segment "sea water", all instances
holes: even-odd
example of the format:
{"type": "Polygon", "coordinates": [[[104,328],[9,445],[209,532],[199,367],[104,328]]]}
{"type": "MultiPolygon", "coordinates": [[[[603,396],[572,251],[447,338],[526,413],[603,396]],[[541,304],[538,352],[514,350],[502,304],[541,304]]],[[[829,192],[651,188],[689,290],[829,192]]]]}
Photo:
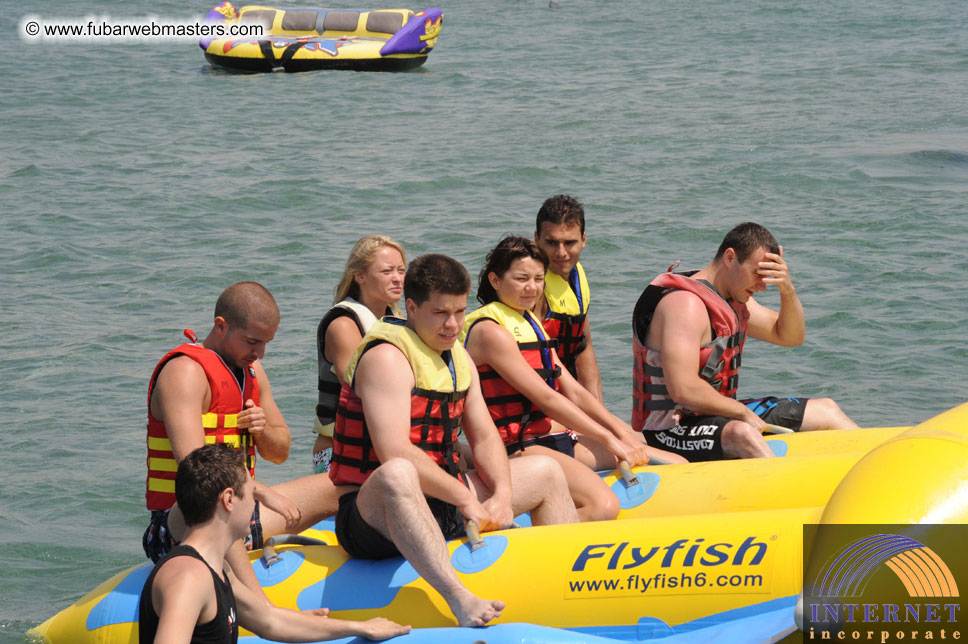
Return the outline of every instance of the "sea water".
{"type": "MultiPolygon", "coordinates": [[[[461,259],[475,277],[489,248],[507,233],[532,235],[535,212],[546,197],[563,191],[586,203],[588,245],[583,256],[593,292],[592,328],[609,408],[626,419],[631,413],[631,310],[646,282],[677,260],[694,269],[707,263],[726,230],[747,219],[769,226],[780,242],[806,312],[807,339],[795,349],[748,342],[739,394],[831,396],[862,426],[909,425],[968,400],[965,366],[968,164],[966,6],[963,1],[745,0],[654,2],[499,0],[444,3],[444,30],[425,67],[410,73],[233,74],[211,68],[194,43],[23,43],[17,33],[22,16],[188,19],[210,8],[181,2],[36,2],[4,5],[0,75],[0,441],[0,643],[21,641],[24,632],[118,571],[142,561],[145,395],[150,370],[187,327],[206,334],[217,294],[232,282],[251,279],[265,284],[279,300],[283,322],[263,361],[293,436],[292,454],[284,465],[260,464],[259,478],[271,484],[309,473],[316,374],[315,331],[352,243],[363,234],[386,233],[404,243],[410,257],[441,251],[461,259]]],[[[775,288],[757,298],[777,307],[775,288]]]]}

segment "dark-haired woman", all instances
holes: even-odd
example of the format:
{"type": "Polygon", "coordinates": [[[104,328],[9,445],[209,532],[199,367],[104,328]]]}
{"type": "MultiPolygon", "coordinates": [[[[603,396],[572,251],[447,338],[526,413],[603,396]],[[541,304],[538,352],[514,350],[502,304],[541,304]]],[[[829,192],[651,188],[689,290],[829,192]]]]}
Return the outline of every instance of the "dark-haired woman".
{"type": "Polygon", "coordinates": [[[519,237],[506,237],[490,252],[479,279],[478,299],[483,306],[467,316],[462,337],[465,346],[480,371],[481,386],[492,418],[502,436],[510,456],[539,453],[554,457],[563,467],[580,518],[584,521],[613,519],[620,511],[618,499],[592,469],[614,469],[617,460],[626,460],[632,465],[648,463],[650,451],[670,461],[683,462],[679,457],[644,446],[628,425],[610,413],[559,364],[554,347],[531,310],[543,291],[543,281],[549,258],[533,241],[519,237]],[[580,442],[568,428],[581,434],[580,442]]]}

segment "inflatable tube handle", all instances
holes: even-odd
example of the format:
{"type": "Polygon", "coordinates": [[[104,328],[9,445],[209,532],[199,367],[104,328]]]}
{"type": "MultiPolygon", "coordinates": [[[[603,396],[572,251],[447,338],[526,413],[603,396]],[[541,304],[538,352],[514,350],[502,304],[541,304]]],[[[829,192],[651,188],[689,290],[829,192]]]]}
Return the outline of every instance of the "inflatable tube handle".
{"type": "Polygon", "coordinates": [[[626,489],[635,485],[639,485],[639,480],[632,470],[629,464],[626,460],[621,460],[619,463],[619,470],[625,483],[626,489]]]}
{"type": "Polygon", "coordinates": [[[472,520],[468,520],[465,525],[465,529],[468,540],[468,544],[472,552],[484,546],[485,545],[476,522],[472,520]]]}
{"type": "Polygon", "coordinates": [[[794,433],[794,430],[781,426],[768,423],[764,425],[764,433],[773,434],[785,434],[794,433]]]}
{"type": "Polygon", "coordinates": [[[266,540],[263,546],[263,558],[266,568],[270,567],[281,560],[280,556],[275,552],[275,546],[284,545],[302,545],[306,546],[315,545],[329,545],[324,541],[299,535],[291,534],[275,535],[266,540]]]}

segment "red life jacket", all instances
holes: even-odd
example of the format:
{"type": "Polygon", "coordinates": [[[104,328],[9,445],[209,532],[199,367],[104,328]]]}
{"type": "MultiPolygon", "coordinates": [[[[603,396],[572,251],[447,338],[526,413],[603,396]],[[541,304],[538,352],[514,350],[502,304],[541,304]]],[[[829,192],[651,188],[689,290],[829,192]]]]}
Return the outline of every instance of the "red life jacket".
{"type": "Polygon", "coordinates": [[[575,364],[577,356],[583,352],[587,346],[584,330],[590,299],[590,289],[582,266],[579,262],[572,270],[568,280],[564,280],[550,269],[546,271],[544,294],[549,309],[541,323],[549,338],[558,340],[557,353],[562,364],[574,377],[577,373],[575,364]]]}
{"type": "MultiPolygon", "coordinates": [[[[250,399],[259,405],[259,389],[255,374],[251,367],[244,368],[244,385],[240,387],[235,375],[218,354],[197,344],[186,343],[167,353],[157,365],[149,381],[148,398],[147,446],[148,450],[147,461],[146,502],[148,511],[170,509],[175,502],[174,482],[177,466],[165,425],[150,413],[151,398],[157,378],[162,368],[174,357],[185,355],[197,362],[204,370],[211,393],[211,402],[207,413],[201,414],[206,444],[223,443],[246,449],[246,460],[250,475],[254,476],[256,458],[254,444],[246,430],[237,428],[237,416],[244,408],[244,401],[250,399]]],[[[185,329],[185,335],[194,343],[198,337],[190,330],[185,329]]]]}
{"type": "Polygon", "coordinates": [[[370,348],[384,342],[392,343],[406,356],[414,373],[415,385],[411,392],[410,419],[410,441],[427,453],[434,462],[463,482],[459,473],[456,446],[466,397],[471,381],[471,372],[466,352],[459,346],[450,351],[454,369],[453,373],[442,355],[429,348],[402,320],[387,317],[372,326],[357,349],[347,369],[348,382],[342,386],[335,422],[334,445],[330,477],[334,484],[362,484],[381,463],[374,451],[363,410],[362,401],[352,388],[359,359],[370,348]]]}
{"type": "Polygon", "coordinates": [[[646,288],[636,305],[633,317],[634,368],[633,373],[633,412],[631,425],[636,431],[665,429],[676,425],[682,412],[695,413],[683,409],[669,396],[662,370],[659,352],[645,347],[645,341],[652,318],[660,299],[673,290],[686,290],[700,297],[708,311],[712,333],[712,341],[700,348],[700,367],[699,376],[724,396],[735,398],[737,390],[742,351],[748,325],[749,312],[745,303],[724,299],[708,282],[689,278],[693,273],[664,273],[655,278],[646,288]]]}
{"type": "MultiPolygon", "coordinates": [[[[523,443],[527,438],[547,434],[551,429],[551,420],[526,397],[515,389],[488,365],[478,365],[481,389],[490,414],[505,444],[523,443]]],[[[560,367],[554,364],[551,352],[555,349],[557,341],[546,336],[542,326],[528,310],[523,316],[500,302],[493,302],[467,315],[462,337],[465,346],[468,336],[474,325],[484,319],[489,319],[503,326],[511,332],[524,359],[552,389],[557,391],[559,387],[560,367]]]]}

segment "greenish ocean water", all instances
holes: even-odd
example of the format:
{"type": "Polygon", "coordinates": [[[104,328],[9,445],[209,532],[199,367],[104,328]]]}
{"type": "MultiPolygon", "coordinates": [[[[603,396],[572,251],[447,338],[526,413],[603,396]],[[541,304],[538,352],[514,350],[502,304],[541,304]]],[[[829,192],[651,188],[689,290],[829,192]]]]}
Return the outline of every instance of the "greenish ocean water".
{"type": "MultiPolygon", "coordinates": [[[[443,4],[445,26],[437,49],[420,71],[402,74],[335,72],[238,76],[210,69],[195,44],[22,43],[16,25],[29,12],[45,17],[188,18],[209,8],[177,2],[72,2],[53,0],[4,10],[0,91],[0,421],[0,643],[20,642],[24,633],[114,573],[142,560],[146,380],[159,357],[180,341],[182,328],[208,331],[217,294],[233,281],[252,279],[267,285],[280,302],[283,320],[264,362],[295,441],[287,464],[260,466],[260,478],[271,484],[308,473],[315,386],[315,330],[351,244],[362,234],[385,233],[402,241],[411,257],[427,252],[452,253],[476,275],[486,251],[506,232],[530,234],[540,201],[557,192],[575,193],[586,202],[589,242],[583,258],[593,288],[593,327],[609,408],[627,419],[631,410],[630,312],[643,286],[675,260],[697,269],[707,261],[726,230],[745,219],[763,223],[778,236],[807,312],[808,340],[792,350],[748,342],[740,394],[831,396],[862,426],[915,424],[967,400],[965,331],[968,327],[968,222],[967,7],[963,1],[755,0],[652,2],[505,0],[443,4]]],[[[759,301],[779,303],[769,291],[759,301]]]]}

